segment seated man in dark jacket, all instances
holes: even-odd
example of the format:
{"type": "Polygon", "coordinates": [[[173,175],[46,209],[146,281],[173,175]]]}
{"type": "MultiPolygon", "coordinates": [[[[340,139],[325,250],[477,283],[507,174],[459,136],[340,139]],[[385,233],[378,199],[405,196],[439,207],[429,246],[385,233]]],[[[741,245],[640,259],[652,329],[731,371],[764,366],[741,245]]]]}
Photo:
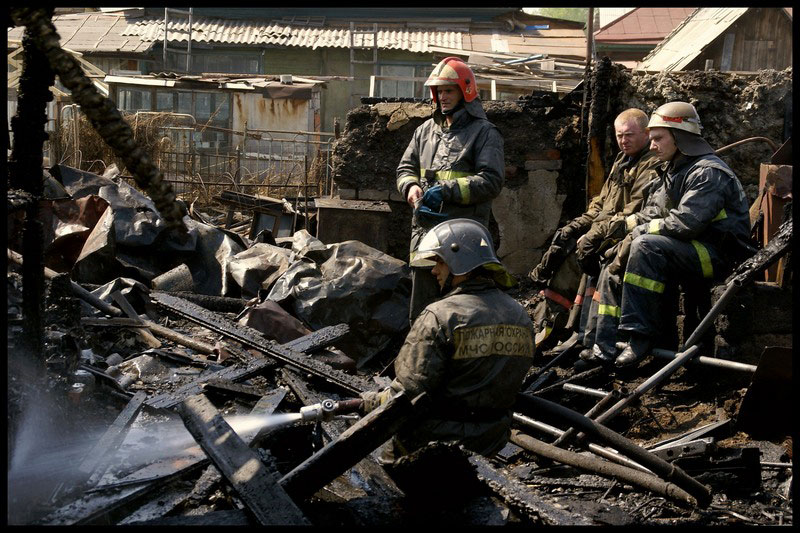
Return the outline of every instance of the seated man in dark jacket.
{"type": "Polygon", "coordinates": [[[601,270],[592,309],[596,322],[595,343],[590,353],[581,353],[583,360],[615,363],[617,367],[632,365],[647,355],[661,329],[662,295],[668,283],[699,279],[721,279],[728,273],[738,255],[747,248],[750,230],[747,198],[735,173],[723,162],[700,134],[700,119],[693,105],[683,102],[671,102],[657,108],[648,124],[651,147],[663,164],[658,170],[659,178],[652,186],[643,210],[628,217],[626,226],[631,232],[620,244],[620,249],[613,261],[601,270]],[[619,354],[616,347],[617,333],[627,343],[619,354]]]}
{"type": "Polygon", "coordinates": [[[495,255],[490,234],[484,226],[470,219],[454,219],[440,224],[430,230],[421,242],[414,261],[417,266],[430,266],[443,294],[442,298],[428,305],[415,320],[394,364],[396,377],[385,391],[363,393],[364,411],[369,412],[398,392],[403,390],[412,398],[427,392],[430,408],[419,423],[398,433],[384,450],[383,461],[390,461],[419,449],[430,441],[455,442],[474,452],[489,456],[499,451],[510,436],[511,409],[524,378],[532,363],[534,353],[533,324],[522,306],[497,287],[510,285],[510,276],[495,255]]]}
{"type": "MultiPolygon", "coordinates": [[[[566,321],[573,303],[583,301],[583,311],[587,309],[593,293],[601,255],[605,248],[613,245],[617,236],[624,236],[624,218],[639,210],[643,204],[645,186],[656,178],[655,167],[659,162],[648,146],[647,115],[639,109],[632,108],[619,113],[614,122],[615,135],[620,151],[616,157],[600,192],[591,202],[586,212],[572,220],[556,232],[550,246],[529,276],[544,297],[536,306],[534,316],[537,331],[536,342],[539,347],[552,345],[564,327],[574,327],[566,321]],[[587,283],[580,282],[582,273],[587,276],[587,283]],[[586,285],[582,294],[577,294],[580,285],[586,285]]],[[[555,351],[582,343],[587,312],[583,312],[579,329],[555,351]]]]}

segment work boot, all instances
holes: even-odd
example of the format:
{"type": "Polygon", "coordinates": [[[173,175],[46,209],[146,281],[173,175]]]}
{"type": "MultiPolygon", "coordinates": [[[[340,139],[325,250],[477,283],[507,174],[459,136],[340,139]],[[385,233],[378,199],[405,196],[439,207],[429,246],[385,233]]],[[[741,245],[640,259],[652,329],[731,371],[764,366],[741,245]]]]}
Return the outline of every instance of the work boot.
{"type": "Polygon", "coordinates": [[[626,342],[620,354],[616,359],[615,364],[617,368],[627,367],[639,362],[649,353],[651,346],[651,341],[649,336],[637,334],[631,334],[630,340],[626,342]]]}
{"type": "Polygon", "coordinates": [[[584,348],[579,354],[579,358],[584,361],[594,361],[595,357],[592,348],[584,348]]]}
{"type": "Polygon", "coordinates": [[[575,349],[579,350],[584,348],[583,347],[579,340],[580,336],[578,332],[573,332],[571,336],[567,339],[555,347],[548,351],[548,355],[556,357],[564,353],[575,349]]]}
{"type": "Polygon", "coordinates": [[[592,355],[593,359],[603,364],[608,364],[614,362],[616,354],[609,354],[604,351],[598,344],[594,344],[592,348],[592,355]]]}

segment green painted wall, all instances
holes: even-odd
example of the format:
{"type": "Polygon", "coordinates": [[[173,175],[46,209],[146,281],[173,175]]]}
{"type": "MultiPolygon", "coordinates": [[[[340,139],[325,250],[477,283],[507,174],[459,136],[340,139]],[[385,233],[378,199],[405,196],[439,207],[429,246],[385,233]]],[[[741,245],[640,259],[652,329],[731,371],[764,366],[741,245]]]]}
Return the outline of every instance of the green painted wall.
{"type": "MultiPolygon", "coordinates": [[[[287,47],[289,48],[263,48],[263,57],[264,73],[273,75],[286,74],[311,77],[320,76],[350,76],[350,50],[346,48],[324,48],[316,49],[287,47]]],[[[343,129],[350,105],[350,97],[351,81],[328,81],[321,93],[321,130],[329,132],[333,131],[334,119],[338,117],[343,129]]],[[[378,50],[378,62],[420,62],[433,65],[433,53],[415,53],[399,50],[378,50]]],[[[369,79],[355,81],[354,93],[366,96],[369,94],[369,79]]],[[[366,64],[356,64],[356,76],[368,78],[373,72],[373,66],[366,64]]],[[[372,59],[372,51],[362,51],[357,59],[372,59]]]]}

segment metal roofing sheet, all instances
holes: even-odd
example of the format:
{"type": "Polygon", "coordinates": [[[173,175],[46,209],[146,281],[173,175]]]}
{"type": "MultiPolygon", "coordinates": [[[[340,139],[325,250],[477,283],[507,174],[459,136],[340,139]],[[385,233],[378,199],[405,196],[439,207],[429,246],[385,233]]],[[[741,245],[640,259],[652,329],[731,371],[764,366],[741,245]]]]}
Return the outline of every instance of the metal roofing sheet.
{"type": "MultiPolygon", "coordinates": [[[[60,15],[53,17],[53,21],[60,38],[61,47],[80,52],[94,53],[98,52],[141,53],[149,51],[154,43],[145,41],[135,36],[121,37],[121,33],[128,24],[126,17],[121,14],[111,14],[94,13],[90,14],[78,14],[60,15]]],[[[8,30],[8,40],[21,40],[25,28],[15,27],[8,30]]]]}
{"type": "Polygon", "coordinates": [[[642,70],[665,71],[681,70],[699,55],[710,44],[743,15],[747,12],[749,8],[700,8],[691,15],[649,54],[643,60],[639,66],[642,70]]]}
{"type": "MultiPolygon", "coordinates": [[[[350,48],[350,28],[325,28],[292,26],[259,21],[214,19],[201,17],[192,20],[192,42],[201,42],[249,45],[271,45],[305,47],[314,49],[322,47],[350,48]]],[[[458,31],[379,28],[377,38],[379,48],[406,50],[416,52],[428,52],[428,45],[461,48],[462,33],[458,31]]],[[[123,30],[122,35],[136,37],[146,42],[157,42],[163,40],[164,24],[162,19],[145,19],[130,24],[123,30]]],[[[168,22],[168,37],[170,41],[183,42],[188,41],[189,29],[188,20],[183,18],[168,22]]],[[[353,37],[355,46],[372,46],[373,34],[354,33],[353,37]]]]}
{"type": "Polygon", "coordinates": [[[666,7],[662,8],[637,8],[627,13],[601,29],[595,36],[596,42],[621,42],[633,44],[638,43],[650,43],[654,41],[659,42],[665,37],[693,12],[696,8],[678,7],[666,7]]]}

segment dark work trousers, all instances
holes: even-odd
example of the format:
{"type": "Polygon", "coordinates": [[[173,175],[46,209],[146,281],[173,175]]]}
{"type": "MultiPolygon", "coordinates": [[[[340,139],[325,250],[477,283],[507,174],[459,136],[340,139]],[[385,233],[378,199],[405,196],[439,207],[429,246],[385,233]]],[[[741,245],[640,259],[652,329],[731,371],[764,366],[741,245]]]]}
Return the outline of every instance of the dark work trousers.
{"type": "Polygon", "coordinates": [[[688,280],[711,280],[717,275],[727,272],[728,265],[715,246],[709,243],[695,240],[686,241],[662,235],[646,234],[637,238],[632,242],[630,254],[623,280],[619,331],[633,332],[654,338],[661,333],[660,311],[663,304],[663,294],[668,282],[678,282],[688,280]]]}
{"type": "Polygon", "coordinates": [[[608,264],[602,267],[591,302],[590,310],[587,320],[584,342],[584,346],[590,347],[596,344],[608,355],[616,354],[617,331],[621,314],[621,283],[618,276],[613,275],[608,271],[608,264]]]}
{"type": "Polygon", "coordinates": [[[587,276],[587,280],[584,292],[582,296],[581,311],[579,322],[579,326],[577,330],[579,341],[584,347],[591,347],[594,342],[595,332],[595,324],[590,324],[589,321],[591,310],[592,298],[596,290],[596,283],[597,279],[593,276],[587,276]],[[590,341],[592,344],[585,344],[590,341]]]}

